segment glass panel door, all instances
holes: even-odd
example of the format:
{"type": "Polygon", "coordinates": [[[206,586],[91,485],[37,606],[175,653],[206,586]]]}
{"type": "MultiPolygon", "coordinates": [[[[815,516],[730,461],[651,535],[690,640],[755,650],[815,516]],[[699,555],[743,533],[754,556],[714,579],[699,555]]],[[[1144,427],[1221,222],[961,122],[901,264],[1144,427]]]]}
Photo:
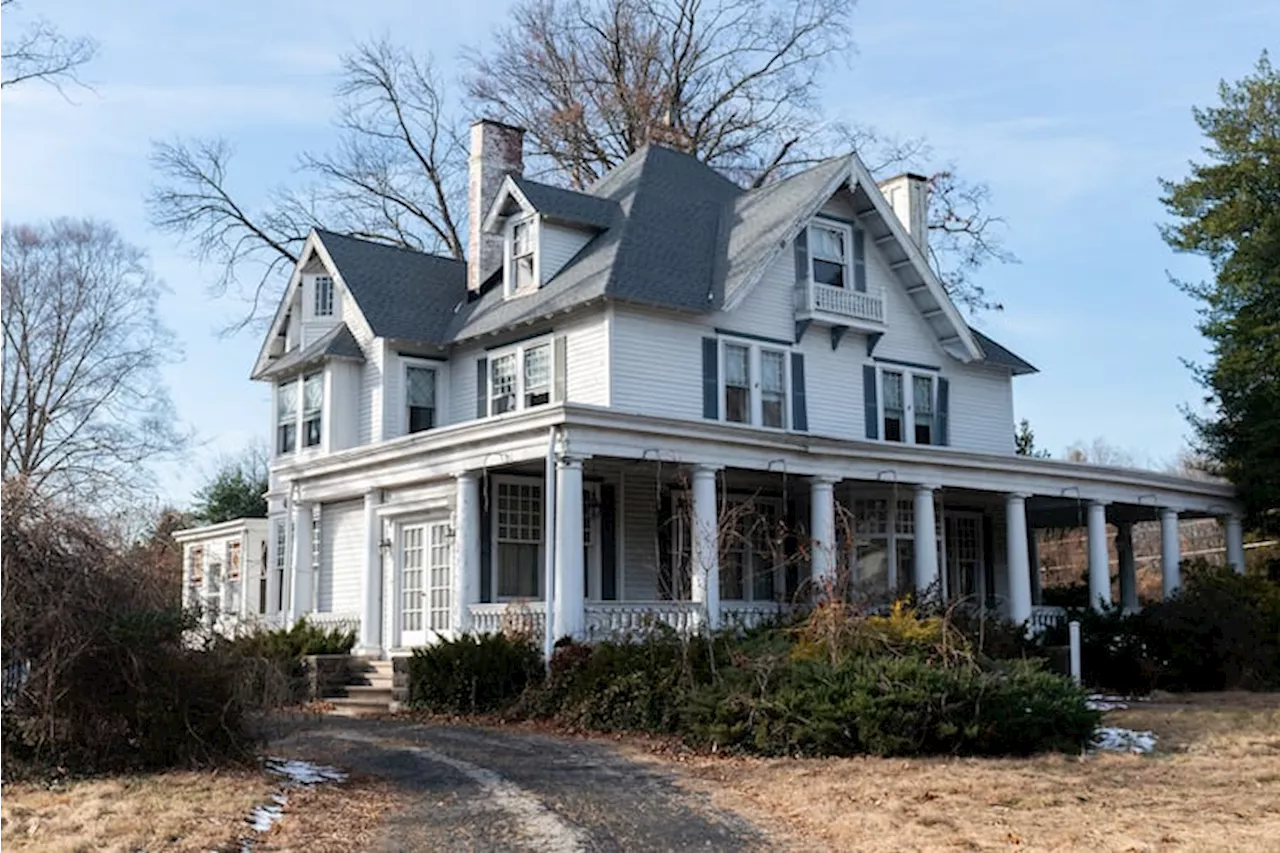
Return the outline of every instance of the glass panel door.
{"type": "Polygon", "coordinates": [[[425,525],[417,524],[401,527],[400,578],[400,647],[423,645],[426,641],[424,605],[425,563],[425,525]]]}

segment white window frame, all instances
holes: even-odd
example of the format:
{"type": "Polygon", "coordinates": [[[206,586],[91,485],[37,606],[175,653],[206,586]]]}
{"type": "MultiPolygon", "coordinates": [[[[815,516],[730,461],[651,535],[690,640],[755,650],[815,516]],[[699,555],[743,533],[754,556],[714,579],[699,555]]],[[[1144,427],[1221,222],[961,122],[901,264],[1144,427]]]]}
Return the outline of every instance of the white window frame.
{"type": "Polygon", "coordinates": [[[333,277],[328,275],[318,275],[313,278],[312,285],[312,316],[318,318],[326,318],[334,316],[336,306],[335,294],[336,290],[333,277]]]}
{"type": "Polygon", "coordinates": [[[447,374],[446,363],[429,359],[401,356],[402,420],[402,434],[406,435],[410,434],[409,389],[408,378],[410,369],[426,369],[435,372],[434,424],[428,431],[438,429],[446,423],[445,403],[448,399],[446,384],[447,374]]]}
{"type": "Polygon", "coordinates": [[[494,406],[495,399],[493,380],[495,362],[505,357],[515,356],[515,404],[503,414],[555,404],[555,384],[556,380],[555,347],[553,336],[541,336],[536,338],[491,351],[487,354],[486,377],[487,410],[491,415],[496,414],[494,406]],[[549,371],[548,378],[548,403],[531,406],[526,405],[525,369],[527,352],[543,346],[547,347],[549,371]]]}
{"type": "MultiPolygon", "coordinates": [[[[861,230],[856,224],[822,217],[814,217],[807,228],[806,241],[806,251],[810,284],[817,283],[814,273],[815,249],[816,243],[813,232],[816,229],[825,229],[842,233],[844,238],[845,254],[844,262],[845,272],[844,276],[845,284],[843,288],[852,292],[866,292],[866,259],[865,232],[863,236],[863,257],[859,258],[856,251],[855,232],[861,230]],[[858,289],[858,267],[863,269],[862,279],[864,284],[863,290],[858,289]]],[[[836,285],[823,284],[829,287],[836,287],[836,285]]]]}
{"type": "Polygon", "coordinates": [[[276,384],[274,391],[274,433],[273,448],[276,456],[284,456],[296,453],[299,448],[299,419],[302,403],[301,399],[302,390],[297,378],[276,384]],[[286,390],[293,395],[294,403],[294,409],[292,415],[292,424],[282,418],[281,405],[281,399],[286,390]],[[281,433],[281,427],[292,425],[292,447],[287,450],[282,450],[281,433]]]}
{"type": "Polygon", "coordinates": [[[547,575],[545,529],[546,524],[545,511],[546,494],[545,485],[541,478],[510,475],[494,475],[491,479],[493,488],[492,495],[490,533],[491,542],[490,559],[491,596],[494,602],[501,603],[526,600],[545,601],[546,579],[547,575]],[[501,595],[500,588],[500,511],[498,498],[500,485],[537,486],[539,490],[538,505],[539,509],[538,538],[536,542],[519,540],[518,544],[536,544],[538,554],[536,592],[532,597],[501,595]]]}
{"type": "Polygon", "coordinates": [[[288,591],[287,586],[288,574],[289,520],[281,518],[274,521],[274,535],[275,545],[274,560],[271,569],[276,575],[276,582],[275,586],[276,598],[269,606],[269,612],[273,614],[280,614],[286,612],[288,605],[288,591]]]}
{"type": "Polygon", "coordinates": [[[298,439],[297,446],[300,451],[314,452],[323,449],[326,439],[326,434],[324,413],[327,394],[325,368],[303,374],[297,381],[299,392],[298,425],[298,439]],[[309,411],[306,407],[306,381],[314,377],[318,379],[320,390],[320,403],[318,408],[314,410],[314,417],[308,417],[309,411]],[[306,426],[311,419],[319,421],[318,440],[314,443],[307,443],[306,426]]]}
{"type": "Polygon", "coordinates": [[[878,436],[881,442],[893,444],[904,444],[917,445],[915,433],[915,417],[914,384],[916,377],[930,378],[932,384],[933,422],[930,444],[917,446],[937,446],[938,426],[939,422],[938,395],[940,372],[924,368],[892,364],[876,364],[878,436]],[[884,376],[885,372],[900,374],[903,378],[903,439],[899,442],[890,441],[885,434],[885,409],[884,376]]]}
{"type": "MultiPolygon", "coordinates": [[[[848,564],[857,568],[855,575],[861,579],[861,566],[857,556],[857,544],[867,542],[882,542],[886,551],[888,570],[889,595],[893,596],[913,578],[914,566],[901,564],[899,560],[900,542],[915,544],[913,496],[904,496],[901,491],[871,490],[860,490],[848,494],[844,501],[853,524],[852,542],[848,547],[848,564]],[[885,514],[884,529],[871,531],[865,527],[858,506],[859,502],[871,503],[883,502],[885,514]]],[[[939,556],[939,572],[945,574],[946,543],[943,505],[935,494],[934,508],[936,552],[939,556]]]]}
{"type": "Polygon", "coordinates": [[[780,432],[789,431],[792,427],[793,390],[791,380],[791,362],[793,347],[731,336],[722,336],[719,340],[719,350],[717,359],[719,399],[719,420],[727,424],[742,426],[748,426],[780,432]],[[727,416],[727,346],[744,347],[748,352],[748,377],[749,393],[748,420],[744,422],[730,421],[727,416]],[[782,426],[766,426],[763,422],[762,367],[762,354],[765,350],[782,354],[783,366],[782,373],[783,381],[782,426]]]}
{"type": "Polygon", "coordinates": [[[504,241],[504,293],[507,299],[537,291],[541,283],[540,253],[541,237],[541,227],[540,216],[535,213],[510,217],[506,225],[504,241]],[[531,255],[532,263],[532,281],[524,287],[519,287],[517,277],[517,260],[531,255]],[[528,252],[516,253],[515,233],[517,226],[527,225],[529,229],[531,247],[528,252]]]}

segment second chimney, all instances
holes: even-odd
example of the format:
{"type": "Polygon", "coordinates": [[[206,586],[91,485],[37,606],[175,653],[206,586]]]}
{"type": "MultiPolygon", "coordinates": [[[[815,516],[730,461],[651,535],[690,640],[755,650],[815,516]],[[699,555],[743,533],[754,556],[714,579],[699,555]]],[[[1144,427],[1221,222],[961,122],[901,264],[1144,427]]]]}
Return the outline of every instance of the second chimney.
{"type": "Polygon", "coordinates": [[[881,192],[889,203],[895,214],[922,252],[927,251],[927,217],[928,179],[923,176],[912,173],[905,173],[878,183],[881,192]]]}
{"type": "Polygon", "coordinates": [[[470,134],[468,196],[468,251],[467,284],[469,291],[478,292],[485,278],[502,264],[503,252],[503,236],[482,233],[483,221],[494,201],[506,175],[521,175],[523,171],[523,147],[524,129],[482,118],[472,124],[470,134]]]}

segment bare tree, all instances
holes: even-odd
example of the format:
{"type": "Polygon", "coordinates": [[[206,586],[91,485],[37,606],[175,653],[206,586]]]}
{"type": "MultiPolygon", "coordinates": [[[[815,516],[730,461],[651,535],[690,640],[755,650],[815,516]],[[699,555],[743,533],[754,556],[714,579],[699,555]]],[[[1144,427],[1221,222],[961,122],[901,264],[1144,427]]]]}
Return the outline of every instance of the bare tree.
{"type": "Polygon", "coordinates": [[[175,342],[156,315],[160,289],[141,251],[125,242],[109,224],[64,219],[38,225],[5,225],[0,235],[2,262],[3,359],[2,430],[4,479],[22,478],[35,495],[74,502],[80,506],[109,507],[128,502],[153,479],[149,464],[181,449],[187,440],[177,424],[159,369],[177,354],[175,342]]]}
{"type": "MultiPolygon", "coordinates": [[[[0,59],[3,65],[3,72],[0,76],[0,88],[6,88],[33,80],[41,80],[59,89],[67,82],[80,83],[77,73],[80,67],[91,60],[97,54],[98,44],[90,37],[67,37],[48,21],[42,18],[36,20],[21,30],[17,38],[4,41],[0,59]]],[[[19,8],[14,0],[0,0],[0,8],[7,11],[19,8]]]]}
{"type": "MultiPolygon", "coordinates": [[[[826,118],[817,102],[821,72],[852,51],[849,0],[800,0],[790,3],[744,0],[521,0],[489,43],[466,54],[469,113],[490,115],[528,129],[532,171],[546,181],[583,188],[651,141],[689,152],[747,186],[760,186],[825,158],[856,148],[875,173],[920,168],[930,152],[919,139],[900,140],[826,118]]],[[[464,257],[466,154],[461,114],[428,57],[419,58],[385,38],[357,46],[343,61],[335,147],[325,152],[302,154],[301,165],[311,182],[303,190],[277,190],[259,212],[236,201],[228,182],[229,147],[224,141],[157,144],[153,160],[160,182],[148,198],[155,225],[190,240],[198,257],[222,269],[214,291],[222,294],[246,268],[253,268],[250,319],[263,307],[263,288],[281,268],[295,262],[299,245],[312,224],[400,246],[464,257]]],[[[988,213],[988,188],[965,181],[948,167],[931,178],[931,260],[953,298],[974,311],[1001,307],[988,299],[972,275],[985,262],[1014,260],[1000,245],[1000,219],[988,213]]]]}

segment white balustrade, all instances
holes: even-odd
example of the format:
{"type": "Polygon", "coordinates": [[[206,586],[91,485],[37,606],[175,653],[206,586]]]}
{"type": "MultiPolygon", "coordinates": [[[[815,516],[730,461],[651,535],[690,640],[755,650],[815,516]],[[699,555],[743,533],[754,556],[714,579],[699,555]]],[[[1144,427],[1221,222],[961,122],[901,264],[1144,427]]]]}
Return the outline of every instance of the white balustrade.
{"type": "Polygon", "coordinates": [[[652,601],[648,602],[589,602],[585,605],[586,619],[586,634],[589,639],[601,639],[618,638],[648,632],[661,625],[672,629],[681,634],[691,634],[697,627],[700,609],[697,603],[689,601],[652,601]]]}
{"type": "Polygon", "coordinates": [[[530,602],[512,602],[473,604],[469,607],[471,618],[470,629],[473,634],[492,634],[503,633],[525,635],[540,640],[545,629],[545,602],[539,601],[530,602]]]}
{"type": "Polygon", "coordinates": [[[352,632],[358,636],[361,623],[361,617],[358,613],[342,612],[312,612],[305,614],[305,618],[308,623],[328,631],[337,630],[352,632]]]}
{"type": "Polygon", "coordinates": [[[744,630],[752,629],[761,625],[781,621],[793,613],[793,606],[782,602],[765,601],[759,602],[731,601],[721,600],[721,621],[727,627],[733,627],[744,630]]]}
{"type": "Polygon", "coordinates": [[[1067,616],[1066,609],[1062,607],[1043,605],[1032,606],[1031,618],[1027,621],[1032,634],[1037,634],[1043,631],[1066,623],[1067,616]]]}
{"type": "Polygon", "coordinates": [[[809,311],[875,322],[884,322],[884,292],[882,288],[870,289],[866,292],[860,292],[849,288],[835,287],[814,282],[809,285],[809,311]]]}

